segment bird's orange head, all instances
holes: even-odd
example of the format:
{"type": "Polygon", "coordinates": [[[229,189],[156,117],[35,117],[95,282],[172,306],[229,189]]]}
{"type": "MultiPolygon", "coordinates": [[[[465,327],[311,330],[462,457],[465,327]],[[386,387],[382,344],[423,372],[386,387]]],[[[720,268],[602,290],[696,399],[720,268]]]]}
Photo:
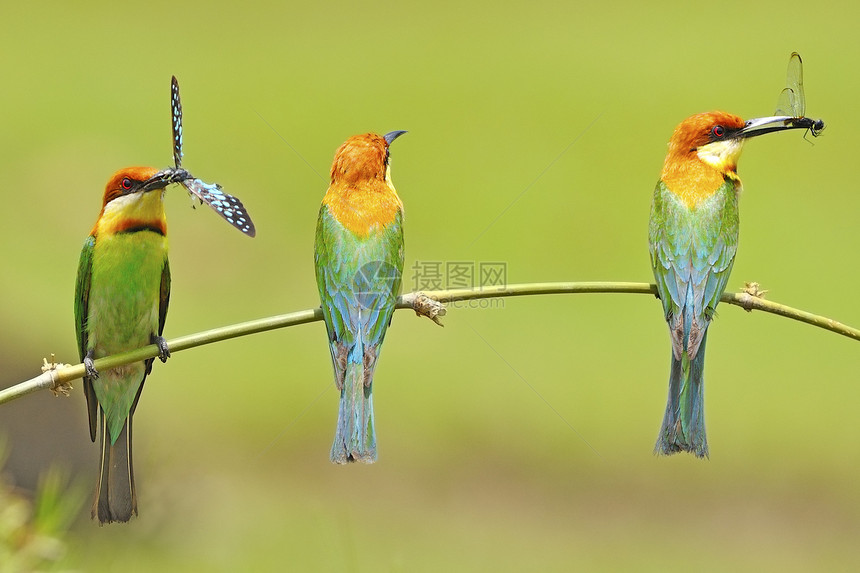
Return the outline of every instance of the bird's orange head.
{"type": "Polygon", "coordinates": [[[382,181],[388,179],[389,149],[389,144],[406,131],[395,131],[382,136],[372,133],[353,136],[346,140],[336,152],[331,171],[331,183],[353,183],[361,181],[374,179],[382,181]]]}
{"type": "Polygon", "coordinates": [[[670,140],[668,153],[665,160],[661,176],[668,189],[680,197],[690,206],[697,204],[700,200],[712,194],[728,179],[738,180],[736,173],[737,162],[743,147],[744,139],[741,135],[745,126],[745,121],[735,115],[719,111],[695,114],[681,122],[676,128],[670,140]]]}
{"type": "Polygon", "coordinates": [[[740,117],[726,112],[716,111],[693,115],[681,122],[676,128],[669,142],[669,150],[664,165],[671,168],[675,164],[690,161],[701,161],[722,172],[734,172],[744,139],[739,136],[745,126],[745,122],[740,117]]]}
{"type": "Polygon", "coordinates": [[[390,180],[389,157],[389,145],[406,131],[394,131],[382,136],[371,133],[351,137],[337,150],[331,169],[331,184],[322,202],[339,222],[358,236],[363,236],[392,222],[398,213],[402,213],[403,205],[390,180]]]}
{"type": "Polygon", "coordinates": [[[106,186],[103,198],[103,206],[122,196],[137,192],[142,190],[143,185],[147,183],[160,170],[150,167],[129,167],[121,169],[114,174],[108,182],[106,186]]]}
{"type": "Polygon", "coordinates": [[[661,179],[669,189],[691,206],[713,193],[728,179],[735,181],[739,186],[739,179],[736,172],[738,159],[746,139],[760,135],[790,129],[802,129],[806,125],[786,116],[763,117],[745,121],[735,115],[719,111],[714,111],[691,116],[680,123],[673,133],[661,175],[661,179]]]}
{"type": "Polygon", "coordinates": [[[162,234],[166,233],[166,220],[161,192],[151,194],[151,191],[161,191],[175,179],[173,170],[160,170],[150,167],[129,167],[117,171],[107,183],[103,198],[103,205],[93,233],[116,233],[143,225],[162,230],[162,234]]]}

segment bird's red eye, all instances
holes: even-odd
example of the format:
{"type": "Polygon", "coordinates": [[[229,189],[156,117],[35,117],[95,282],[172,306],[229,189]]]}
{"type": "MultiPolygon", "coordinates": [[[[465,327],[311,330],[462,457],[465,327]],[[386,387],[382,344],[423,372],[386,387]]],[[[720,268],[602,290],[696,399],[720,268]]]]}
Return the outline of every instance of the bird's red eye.
{"type": "Polygon", "coordinates": [[[720,138],[724,136],[725,134],[725,129],[722,125],[718,125],[714,127],[713,126],[712,132],[714,136],[720,138]]]}
{"type": "Polygon", "coordinates": [[[124,190],[128,190],[132,188],[132,183],[131,179],[127,178],[123,178],[121,182],[121,185],[124,190]]]}

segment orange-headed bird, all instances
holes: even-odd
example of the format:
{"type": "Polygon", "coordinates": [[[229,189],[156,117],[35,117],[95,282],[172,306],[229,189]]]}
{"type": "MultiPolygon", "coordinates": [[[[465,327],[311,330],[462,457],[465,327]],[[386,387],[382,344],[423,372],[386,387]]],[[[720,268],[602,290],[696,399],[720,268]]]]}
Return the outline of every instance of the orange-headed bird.
{"type": "Polygon", "coordinates": [[[331,184],[323,200],[316,229],[315,252],[316,277],[325,321],[340,403],[335,439],[331,451],[331,460],[335,463],[359,462],[372,463],[377,459],[376,440],[372,403],[373,375],[383,340],[395,309],[396,298],[400,288],[404,260],[402,223],[403,205],[390,179],[389,145],[405,131],[395,131],[382,136],[370,133],[351,137],[337,150],[331,170],[331,184]]]}
{"type": "Polygon", "coordinates": [[[137,513],[132,460],[132,419],[145,381],[152,368],[153,358],[98,372],[92,362],[98,358],[156,343],[160,350],[160,359],[165,362],[170,353],[162,336],[170,294],[170,276],[167,253],[168,245],[163,197],[165,187],[180,180],[185,174],[169,170],[159,171],[154,168],[138,167],[119,170],[107,184],[99,217],[81,252],[75,295],[75,318],[77,339],[80,356],[86,368],[83,384],[88,407],[90,435],[93,442],[99,437],[102,453],[98,484],[92,514],[100,523],[125,522],[137,513]]]}
{"type": "Polygon", "coordinates": [[[649,239],[651,262],[659,295],[671,336],[672,349],[668,402],[654,453],[667,455],[686,450],[701,458],[708,455],[703,406],[703,370],[708,327],[729,278],[737,249],[739,224],[738,201],[741,182],[735,170],[745,139],[766,133],[806,127],[805,123],[784,116],[753,119],[745,122],[740,117],[724,112],[709,112],[688,117],[674,130],[660,178],[655,190],[651,209],[649,239]]]}

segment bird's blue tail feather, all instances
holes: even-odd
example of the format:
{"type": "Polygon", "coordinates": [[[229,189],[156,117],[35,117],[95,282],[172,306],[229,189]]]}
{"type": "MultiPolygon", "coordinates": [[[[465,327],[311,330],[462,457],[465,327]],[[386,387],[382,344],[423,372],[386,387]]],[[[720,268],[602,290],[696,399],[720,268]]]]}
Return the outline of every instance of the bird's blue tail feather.
{"type": "Polygon", "coordinates": [[[669,383],[669,392],[666,411],[655,448],[655,453],[661,455],[670,455],[684,450],[701,458],[708,456],[708,448],[705,428],[703,398],[703,371],[707,333],[705,333],[695,356],[690,360],[687,351],[683,352],[680,361],[673,353],[669,383]]]}
{"type": "Polygon", "coordinates": [[[366,374],[364,356],[361,344],[357,344],[351,349],[348,359],[341,393],[336,434],[331,453],[331,462],[341,464],[355,462],[372,463],[376,461],[377,457],[372,398],[372,373],[366,374]],[[371,383],[365,384],[366,380],[371,383]]]}

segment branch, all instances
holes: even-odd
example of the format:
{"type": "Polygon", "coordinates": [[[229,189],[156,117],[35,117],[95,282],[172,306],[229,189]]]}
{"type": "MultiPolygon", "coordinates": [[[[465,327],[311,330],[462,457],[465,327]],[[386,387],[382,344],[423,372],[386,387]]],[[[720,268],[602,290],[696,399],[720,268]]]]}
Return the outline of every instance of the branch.
{"type": "MultiPolygon", "coordinates": [[[[613,293],[650,294],[657,297],[656,285],[647,283],[605,282],[551,282],[488,286],[471,289],[458,289],[410,293],[399,296],[396,304],[397,309],[411,309],[441,325],[439,317],[446,315],[445,303],[479,299],[556,294],[613,293]]],[[[233,338],[323,320],[322,310],[318,308],[235,324],[168,340],[167,345],[172,353],[233,338]]],[[[860,330],[827,318],[764,299],[764,293],[757,283],[747,283],[741,293],[724,293],[721,297],[722,302],[740,307],[748,311],[759,310],[806,323],[860,341],[860,330]]],[[[50,363],[46,359],[42,375],[0,391],[0,404],[46,388],[58,393],[67,393],[72,380],[82,378],[85,373],[84,364],[68,365],[55,363],[50,363]]],[[[94,367],[99,371],[158,356],[158,348],[153,344],[138,349],[94,360],[94,367]]]]}

